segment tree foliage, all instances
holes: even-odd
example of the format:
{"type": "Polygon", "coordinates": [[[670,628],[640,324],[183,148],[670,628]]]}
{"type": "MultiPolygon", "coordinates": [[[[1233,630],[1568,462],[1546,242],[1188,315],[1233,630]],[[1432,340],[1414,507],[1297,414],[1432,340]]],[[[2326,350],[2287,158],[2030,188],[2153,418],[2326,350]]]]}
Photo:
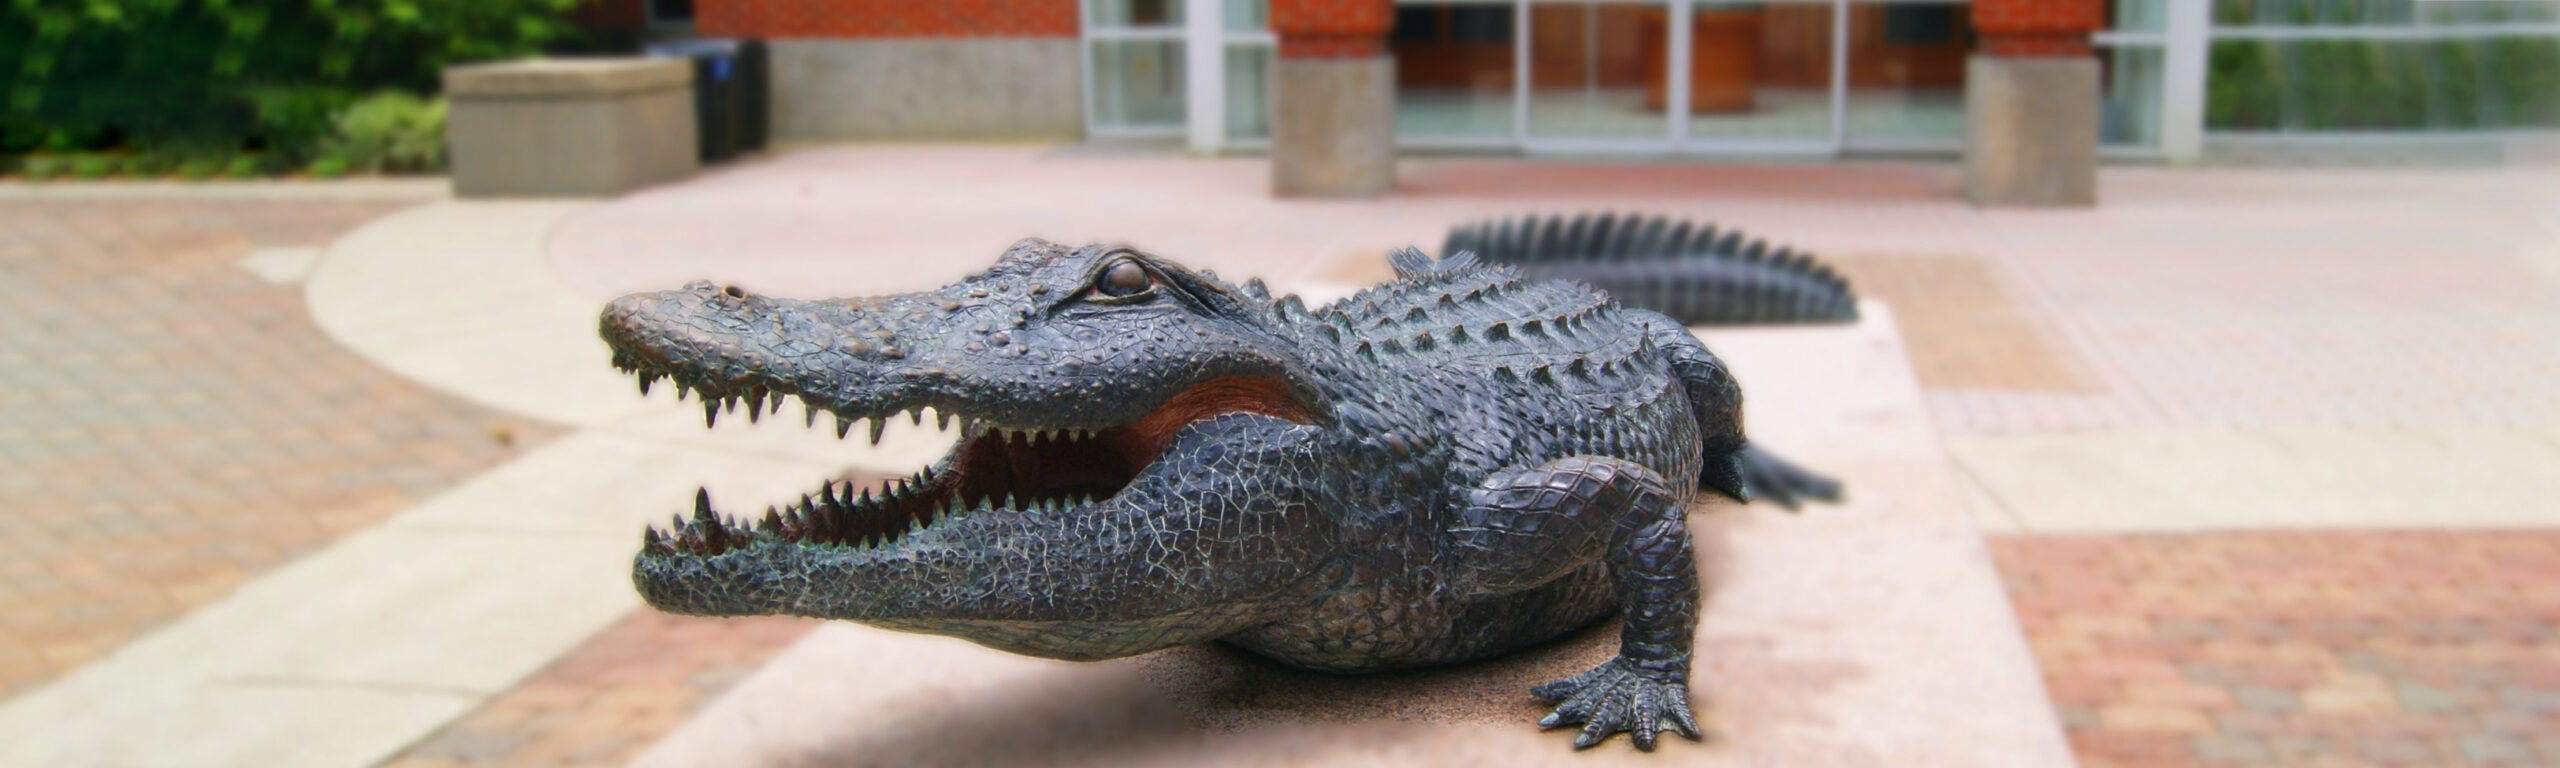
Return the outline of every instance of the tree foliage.
{"type": "Polygon", "coordinates": [[[23,151],[45,143],[93,146],[110,143],[305,152],[330,130],[331,115],[359,94],[386,88],[432,93],[442,67],[453,63],[527,55],[574,32],[564,17],[580,0],[0,0],[0,81],[9,85],[0,98],[0,150],[23,151]]]}

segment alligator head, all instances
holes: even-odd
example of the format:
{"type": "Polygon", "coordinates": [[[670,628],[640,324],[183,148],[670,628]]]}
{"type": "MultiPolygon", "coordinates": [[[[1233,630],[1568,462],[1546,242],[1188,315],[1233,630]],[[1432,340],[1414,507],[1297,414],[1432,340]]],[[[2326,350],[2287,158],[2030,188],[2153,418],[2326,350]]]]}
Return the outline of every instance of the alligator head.
{"type": "Polygon", "coordinates": [[[1288,481],[1309,471],[1332,416],[1322,386],[1276,324],[1288,320],[1254,285],[1243,290],[1129,249],[1025,240],[985,272],[929,292],[857,299],[805,300],[766,297],[704,283],[616,299],[600,323],[619,366],[638,375],[643,390],[663,378],[704,403],[706,422],[742,406],[754,417],[790,398],[835,417],[839,436],[868,419],[874,441],[886,418],[959,420],[961,438],[944,458],[910,477],[875,489],[828,482],[796,503],[742,520],[714,509],[706,495],[669,531],[650,530],[635,563],[635,581],[647,601],[663,610],[700,615],[797,614],[958,636],[1007,650],[1063,658],[1105,658],[1214,638],[1250,624],[1257,605],[1282,594],[1332,542],[1323,483],[1288,481]]]}

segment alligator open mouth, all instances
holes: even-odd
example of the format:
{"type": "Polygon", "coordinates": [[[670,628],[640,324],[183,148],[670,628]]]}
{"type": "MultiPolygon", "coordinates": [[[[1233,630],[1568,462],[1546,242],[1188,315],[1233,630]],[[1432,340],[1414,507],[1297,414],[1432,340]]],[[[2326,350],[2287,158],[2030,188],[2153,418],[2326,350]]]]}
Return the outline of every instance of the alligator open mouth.
{"type": "Polygon", "coordinates": [[[692,518],[677,517],[668,531],[648,528],[643,552],[658,556],[711,557],[767,541],[803,546],[869,549],[889,548],[913,534],[984,512],[1066,513],[1117,496],[1161,457],[1183,426],[1224,414],[1250,412],[1310,424],[1309,411],[1280,382],[1266,378],[1235,376],[1211,379],[1183,389],[1137,420],[1113,426],[1063,426],[1076,414],[1063,408],[1057,425],[1014,425],[984,421],[963,402],[930,403],[901,408],[874,408],[862,403],[831,403],[807,394],[776,392],[765,386],[727,387],[654,366],[640,357],[617,352],[615,365],[638,377],[644,395],[657,380],[672,380],[680,399],[700,398],[707,428],[721,415],[744,408],[752,421],[780,410],[786,398],[799,398],[813,428],[822,412],[835,418],[838,439],[846,438],[866,421],[871,442],[877,445],[888,421],[903,416],[918,426],[929,416],[944,427],[957,418],[961,439],[941,461],[912,475],[867,488],[852,482],[826,482],[796,502],[768,508],[760,519],[743,520],[713,508],[706,489],[698,492],[692,518]]]}

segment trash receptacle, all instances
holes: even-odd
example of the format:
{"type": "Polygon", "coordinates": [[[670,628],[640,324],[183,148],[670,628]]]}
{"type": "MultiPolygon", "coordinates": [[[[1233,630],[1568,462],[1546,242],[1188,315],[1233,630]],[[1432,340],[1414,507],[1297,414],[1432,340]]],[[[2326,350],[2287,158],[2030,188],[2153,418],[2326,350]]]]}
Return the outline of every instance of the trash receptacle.
{"type": "Polygon", "coordinates": [[[762,40],[694,39],[649,45],[647,51],[651,56],[691,58],[695,73],[693,80],[700,158],[705,164],[725,161],[740,154],[761,149],[765,145],[769,88],[765,45],[762,40]]]}

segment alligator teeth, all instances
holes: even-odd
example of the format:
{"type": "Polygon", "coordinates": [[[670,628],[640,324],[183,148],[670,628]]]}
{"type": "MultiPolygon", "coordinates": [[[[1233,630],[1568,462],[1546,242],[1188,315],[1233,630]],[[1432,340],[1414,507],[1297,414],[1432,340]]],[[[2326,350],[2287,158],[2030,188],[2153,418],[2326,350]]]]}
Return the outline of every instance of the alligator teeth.
{"type": "Polygon", "coordinates": [[[912,425],[921,427],[924,417],[922,409],[908,412],[912,425]]]}
{"type": "Polygon", "coordinates": [[[706,398],[703,403],[706,428],[714,427],[720,410],[719,400],[706,398]]]}
{"type": "Polygon", "coordinates": [[[852,428],[854,421],[838,414],[836,417],[836,432],[839,439],[843,439],[848,435],[852,428]]]}
{"type": "Polygon", "coordinates": [[[802,404],[804,411],[804,416],[807,427],[814,428],[821,410],[812,405],[805,399],[802,399],[802,404]]]}
{"type": "Polygon", "coordinates": [[[937,430],[948,431],[950,427],[951,417],[950,413],[946,411],[937,411],[935,416],[936,426],[937,430]]]}
{"type": "Polygon", "coordinates": [[[645,397],[649,394],[652,386],[657,377],[651,375],[643,374],[638,379],[638,388],[641,395],[645,397]]]}
{"type": "Polygon", "coordinates": [[[871,445],[876,446],[881,442],[885,429],[885,418],[875,418],[870,420],[869,441],[871,445]]]}

